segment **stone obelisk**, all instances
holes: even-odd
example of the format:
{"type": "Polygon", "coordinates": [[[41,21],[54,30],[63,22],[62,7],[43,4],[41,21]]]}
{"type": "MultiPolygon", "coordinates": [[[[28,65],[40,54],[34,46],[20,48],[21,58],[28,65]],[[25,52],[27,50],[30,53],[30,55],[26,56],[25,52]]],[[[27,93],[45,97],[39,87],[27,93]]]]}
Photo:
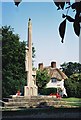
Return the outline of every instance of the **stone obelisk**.
{"type": "Polygon", "coordinates": [[[32,26],[31,19],[29,17],[28,28],[28,48],[29,52],[28,59],[28,68],[27,81],[28,79],[27,84],[28,86],[32,86],[32,26]]]}
{"type": "Polygon", "coordinates": [[[32,25],[31,20],[29,17],[28,26],[28,44],[26,48],[26,56],[25,63],[27,75],[27,86],[25,86],[24,95],[27,96],[37,96],[37,89],[35,75],[36,77],[36,71],[32,71],[32,25]],[[33,77],[34,75],[34,79],[33,77]]]}

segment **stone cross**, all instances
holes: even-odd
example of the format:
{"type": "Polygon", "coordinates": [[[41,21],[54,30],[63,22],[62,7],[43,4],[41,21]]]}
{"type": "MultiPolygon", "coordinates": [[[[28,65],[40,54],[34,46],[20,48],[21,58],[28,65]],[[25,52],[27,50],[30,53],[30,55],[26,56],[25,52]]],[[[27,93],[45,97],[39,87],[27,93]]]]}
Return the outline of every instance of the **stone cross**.
{"type": "Polygon", "coordinates": [[[31,20],[29,17],[28,26],[28,46],[26,48],[26,52],[25,65],[26,70],[27,74],[27,86],[24,86],[24,95],[27,96],[37,96],[37,92],[38,90],[36,84],[36,71],[33,71],[32,68],[32,25],[31,20]]]}

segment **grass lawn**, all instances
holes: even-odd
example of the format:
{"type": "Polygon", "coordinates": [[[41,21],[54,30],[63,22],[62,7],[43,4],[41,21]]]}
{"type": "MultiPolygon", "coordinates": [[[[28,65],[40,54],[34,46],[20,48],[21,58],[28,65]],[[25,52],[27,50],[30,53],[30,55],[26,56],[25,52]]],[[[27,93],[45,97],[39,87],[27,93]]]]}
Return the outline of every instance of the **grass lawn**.
{"type": "Polygon", "coordinates": [[[72,97],[70,98],[62,98],[63,101],[74,102],[81,102],[81,98],[76,98],[72,97]]]}
{"type": "Polygon", "coordinates": [[[79,107],[81,107],[81,98],[76,98],[72,97],[70,98],[62,98],[61,100],[65,101],[66,103],[67,101],[67,105],[79,107]]]}

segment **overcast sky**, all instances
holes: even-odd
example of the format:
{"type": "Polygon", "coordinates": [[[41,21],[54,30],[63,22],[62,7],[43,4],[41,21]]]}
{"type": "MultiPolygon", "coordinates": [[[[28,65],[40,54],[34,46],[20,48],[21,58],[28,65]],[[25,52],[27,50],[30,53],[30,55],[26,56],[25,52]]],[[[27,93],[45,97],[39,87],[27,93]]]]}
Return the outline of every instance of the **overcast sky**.
{"type": "MultiPolygon", "coordinates": [[[[22,40],[27,41],[27,29],[29,16],[32,20],[32,36],[33,46],[35,47],[36,51],[36,56],[34,66],[37,67],[38,65],[38,63],[43,62],[44,64],[44,66],[49,66],[52,60],[57,62],[57,67],[59,67],[62,63],[71,61],[74,62],[78,62],[79,60],[79,38],[74,34],[73,25],[67,21],[66,33],[65,36],[64,43],[61,43],[61,39],[59,35],[58,29],[59,25],[63,20],[61,16],[62,16],[62,13],[66,13],[66,11],[63,12],[61,9],[61,11],[57,11],[57,9],[53,2],[29,2],[24,2],[20,3],[19,7],[16,7],[13,2],[3,2],[2,5],[2,25],[11,25],[12,29],[13,27],[15,31],[15,33],[19,34],[21,42],[22,40]]],[[[71,9],[69,12],[69,14],[73,16],[73,13],[71,9]]],[[[1,25],[1,20],[0,23],[1,25]]],[[[1,7],[1,3],[0,5],[1,7]]]]}

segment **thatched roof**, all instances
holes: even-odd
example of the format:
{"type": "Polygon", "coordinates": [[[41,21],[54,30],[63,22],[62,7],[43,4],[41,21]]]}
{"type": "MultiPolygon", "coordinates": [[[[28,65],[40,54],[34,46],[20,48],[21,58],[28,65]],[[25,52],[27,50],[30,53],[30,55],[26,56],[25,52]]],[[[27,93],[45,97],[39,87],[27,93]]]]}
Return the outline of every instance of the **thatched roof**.
{"type": "Polygon", "coordinates": [[[61,70],[57,68],[46,67],[43,69],[46,69],[51,77],[52,79],[53,77],[58,79],[59,80],[65,79],[64,80],[68,78],[61,70]]]}

